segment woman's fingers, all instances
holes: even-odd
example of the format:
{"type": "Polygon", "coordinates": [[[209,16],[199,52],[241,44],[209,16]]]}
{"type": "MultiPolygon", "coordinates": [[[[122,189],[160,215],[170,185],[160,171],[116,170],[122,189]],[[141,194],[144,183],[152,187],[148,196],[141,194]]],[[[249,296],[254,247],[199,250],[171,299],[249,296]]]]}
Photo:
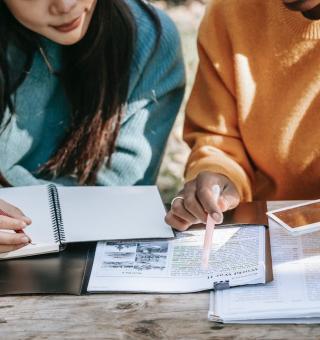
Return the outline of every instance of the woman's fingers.
{"type": "Polygon", "coordinates": [[[165,219],[167,223],[176,229],[181,230],[185,230],[192,225],[200,222],[205,223],[207,218],[207,214],[209,214],[220,224],[222,220],[224,211],[234,208],[240,203],[240,197],[234,185],[226,176],[205,171],[199,174],[196,179],[186,183],[182,192],[178,195],[184,198],[182,199],[177,199],[173,202],[172,206],[165,219]],[[220,189],[220,195],[218,196],[213,193],[213,186],[218,185],[220,189]]]}
{"type": "Polygon", "coordinates": [[[165,218],[165,222],[169,225],[173,227],[175,229],[181,231],[187,230],[192,224],[192,223],[182,219],[175,215],[174,215],[172,211],[170,210],[167,214],[165,218]]]}
{"type": "MultiPolygon", "coordinates": [[[[6,216],[0,215],[0,229],[15,230],[20,230],[26,227],[28,225],[24,221],[13,218],[6,216]]],[[[0,243],[1,245],[1,241],[0,243]]]]}
{"type": "MultiPolygon", "coordinates": [[[[214,220],[217,221],[221,221],[223,217],[222,214],[222,210],[219,204],[220,200],[220,197],[216,197],[213,193],[212,188],[208,187],[199,187],[197,191],[197,196],[203,207],[206,212],[211,215],[214,220]]],[[[220,191],[221,193],[221,188],[220,191]]]]}
{"type": "Polygon", "coordinates": [[[180,231],[183,231],[187,229],[194,223],[196,223],[197,219],[190,213],[185,209],[184,204],[184,199],[182,191],[177,197],[172,203],[170,211],[167,214],[165,218],[165,222],[174,228],[180,231]]]}
{"type": "Polygon", "coordinates": [[[15,231],[18,233],[7,231],[0,231],[0,252],[6,252],[18,249],[30,243],[30,239],[27,235],[22,232],[18,232],[25,228],[31,221],[28,217],[24,216],[22,212],[17,208],[3,200],[0,200],[0,208],[1,212],[0,217],[0,230],[8,230],[15,231]]]}
{"type": "Polygon", "coordinates": [[[235,208],[239,204],[240,198],[238,193],[235,187],[231,181],[225,176],[219,174],[215,174],[207,172],[203,172],[198,176],[197,187],[197,196],[202,205],[207,213],[209,213],[219,224],[223,219],[223,212],[235,208]],[[220,193],[218,197],[213,193],[213,186],[218,185],[220,189],[220,193]]]}
{"type": "Polygon", "coordinates": [[[199,220],[193,215],[188,211],[185,209],[184,204],[184,199],[180,198],[179,198],[175,200],[171,206],[171,210],[173,214],[174,215],[184,221],[190,222],[192,224],[199,222],[199,220]]]}
{"type": "Polygon", "coordinates": [[[222,210],[220,205],[221,201],[220,197],[222,197],[224,188],[226,186],[226,182],[223,176],[209,172],[203,172],[198,175],[197,180],[197,196],[203,208],[207,213],[211,215],[214,220],[218,223],[222,223],[223,217],[222,210]],[[219,190],[216,194],[213,191],[214,186],[218,186],[219,190]]]}
{"type": "Polygon", "coordinates": [[[183,203],[184,207],[189,213],[195,217],[197,221],[194,223],[198,223],[200,222],[204,223],[206,220],[206,213],[199,201],[196,194],[197,186],[196,179],[185,184],[185,186],[183,192],[184,199],[183,203]]]}
{"type": "Polygon", "coordinates": [[[30,218],[24,215],[22,211],[18,208],[5,201],[1,199],[0,200],[0,209],[4,211],[10,216],[13,218],[18,219],[24,221],[28,226],[32,222],[30,218]]]}
{"type": "Polygon", "coordinates": [[[19,219],[20,219],[26,223],[28,225],[29,225],[33,222],[32,221],[29,217],[22,215],[24,216],[20,216],[19,219]]]}
{"type": "Polygon", "coordinates": [[[28,243],[27,244],[11,245],[0,245],[0,253],[3,253],[12,251],[17,250],[27,245],[28,243]]]}
{"type": "Polygon", "coordinates": [[[223,192],[222,198],[224,202],[221,204],[225,205],[222,207],[223,212],[224,211],[232,209],[233,209],[239,205],[240,201],[240,197],[237,190],[233,184],[230,181],[223,192]]]}
{"type": "Polygon", "coordinates": [[[0,232],[0,245],[16,245],[25,244],[29,243],[30,240],[29,239],[24,233],[18,233],[4,232],[0,232]]]}
{"type": "Polygon", "coordinates": [[[174,228],[181,231],[187,229],[193,224],[200,223],[204,223],[206,220],[206,213],[203,209],[196,196],[196,186],[193,181],[186,184],[184,189],[178,196],[184,199],[176,199],[173,203],[170,210],[165,219],[166,222],[174,228]]]}

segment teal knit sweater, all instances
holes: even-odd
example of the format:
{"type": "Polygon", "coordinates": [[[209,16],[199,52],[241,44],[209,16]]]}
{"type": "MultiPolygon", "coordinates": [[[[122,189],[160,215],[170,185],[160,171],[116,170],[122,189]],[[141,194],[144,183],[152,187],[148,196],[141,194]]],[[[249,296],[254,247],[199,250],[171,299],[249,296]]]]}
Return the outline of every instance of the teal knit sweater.
{"type": "MultiPolygon", "coordinates": [[[[156,32],[155,27],[149,16],[134,0],[127,1],[136,19],[137,25],[137,41],[132,63],[128,97],[125,116],[123,120],[110,167],[104,166],[99,171],[96,185],[116,185],[153,184],[156,179],[167,139],[182,100],[184,89],[184,70],[178,33],[172,21],[161,11],[157,10],[162,26],[162,34],[159,45],[155,51],[156,41],[156,32]]],[[[37,175],[37,169],[54,154],[69,125],[70,108],[58,78],[50,73],[41,54],[36,52],[30,72],[12,97],[16,111],[9,125],[0,136],[0,170],[6,179],[15,186],[43,184],[47,182],[37,175]]],[[[46,40],[45,45],[48,57],[54,69],[58,69],[61,64],[60,56],[62,47],[46,40]]],[[[65,185],[78,185],[74,177],[53,179],[55,183],[65,185]]],[[[16,65],[22,60],[18,51],[12,50],[9,54],[10,62],[16,65]]]]}

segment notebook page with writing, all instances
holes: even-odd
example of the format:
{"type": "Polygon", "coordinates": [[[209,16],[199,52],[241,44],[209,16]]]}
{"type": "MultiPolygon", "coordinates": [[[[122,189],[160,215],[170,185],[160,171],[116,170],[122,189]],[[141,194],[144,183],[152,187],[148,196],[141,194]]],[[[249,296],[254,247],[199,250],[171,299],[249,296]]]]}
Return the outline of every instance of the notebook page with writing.
{"type": "Polygon", "coordinates": [[[32,219],[32,224],[28,226],[24,229],[26,234],[31,238],[33,244],[12,252],[0,254],[0,259],[32,255],[42,253],[57,251],[59,250],[59,246],[56,242],[54,237],[48,194],[48,187],[44,185],[45,186],[39,186],[11,188],[1,188],[0,193],[0,198],[17,207],[27,216],[32,219]]]}
{"type": "Polygon", "coordinates": [[[75,242],[106,240],[149,238],[170,238],[174,236],[171,228],[164,222],[165,210],[160,195],[156,186],[141,186],[121,187],[58,187],[59,198],[66,243],[75,242]]]}

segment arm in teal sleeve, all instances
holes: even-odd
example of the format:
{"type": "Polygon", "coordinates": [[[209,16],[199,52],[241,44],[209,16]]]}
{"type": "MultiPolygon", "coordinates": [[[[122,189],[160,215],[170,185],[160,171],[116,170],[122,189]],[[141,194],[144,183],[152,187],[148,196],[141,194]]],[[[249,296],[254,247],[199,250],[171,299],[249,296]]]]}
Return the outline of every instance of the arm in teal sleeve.
{"type": "Polygon", "coordinates": [[[50,181],[38,178],[24,167],[20,165],[14,165],[14,166],[6,170],[3,174],[6,179],[11,185],[16,187],[20,186],[43,185],[53,183],[59,185],[69,186],[78,185],[76,179],[72,177],[63,177],[50,181]]]}
{"type": "Polygon", "coordinates": [[[178,89],[166,95],[155,102],[151,102],[141,109],[127,120],[123,126],[117,144],[116,152],[112,156],[111,168],[104,167],[99,173],[97,181],[97,185],[121,185],[144,184],[154,184],[157,176],[168,136],[174,122],[180,103],[182,95],[181,90],[178,89]]]}

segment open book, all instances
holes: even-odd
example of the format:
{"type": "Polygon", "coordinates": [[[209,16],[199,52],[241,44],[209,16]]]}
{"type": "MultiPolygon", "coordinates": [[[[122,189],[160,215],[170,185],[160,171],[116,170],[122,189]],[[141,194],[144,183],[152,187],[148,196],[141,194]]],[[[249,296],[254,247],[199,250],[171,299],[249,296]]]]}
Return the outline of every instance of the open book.
{"type": "Polygon", "coordinates": [[[177,233],[176,239],[170,240],[146,241],[142,240],[136,241],[109,242],[107,241],[98,243],[87,291],[92,292],[107,292],[111,291],[177,293],[193,292],[211,289],[222,289],[240,285],[265,283],[271,279],[272,275],[268,231],[265,226],[257,225],[246,226],[232,225],[234,226],[216,227],[213,238],[213,245],[209,260],[209,271],[201,269],[204,234],[204,229],[195,229],[184,232],[177,233]]]}
{"type": "Polygon", "coordinates": [[[210,296],[209,319],[216,322],[235,323],[320,323],[320,232],[295,237],[274,221],[270,219],[270,232],[274,277],[273,281],[264,286],[239,287],[229,290],[212,292],[210,296]]]}
{"type": "Polygon", "coordinates": [[[164,221],[165,211],[158,190],[155,186],[107,187],[59,187],[51,185],[10,188],[0,188],[0,198],[20,208],[26,215],[32,219],[32,224],[25,229],[26,234],[31,238],[32,243],[16,251],[0,254],[0,259],[5,259],[59,251],[67,243],[85,242],[103,240],[111,240],[153,238],[169,238],[175,236],[170,228],[164,221]]]}

